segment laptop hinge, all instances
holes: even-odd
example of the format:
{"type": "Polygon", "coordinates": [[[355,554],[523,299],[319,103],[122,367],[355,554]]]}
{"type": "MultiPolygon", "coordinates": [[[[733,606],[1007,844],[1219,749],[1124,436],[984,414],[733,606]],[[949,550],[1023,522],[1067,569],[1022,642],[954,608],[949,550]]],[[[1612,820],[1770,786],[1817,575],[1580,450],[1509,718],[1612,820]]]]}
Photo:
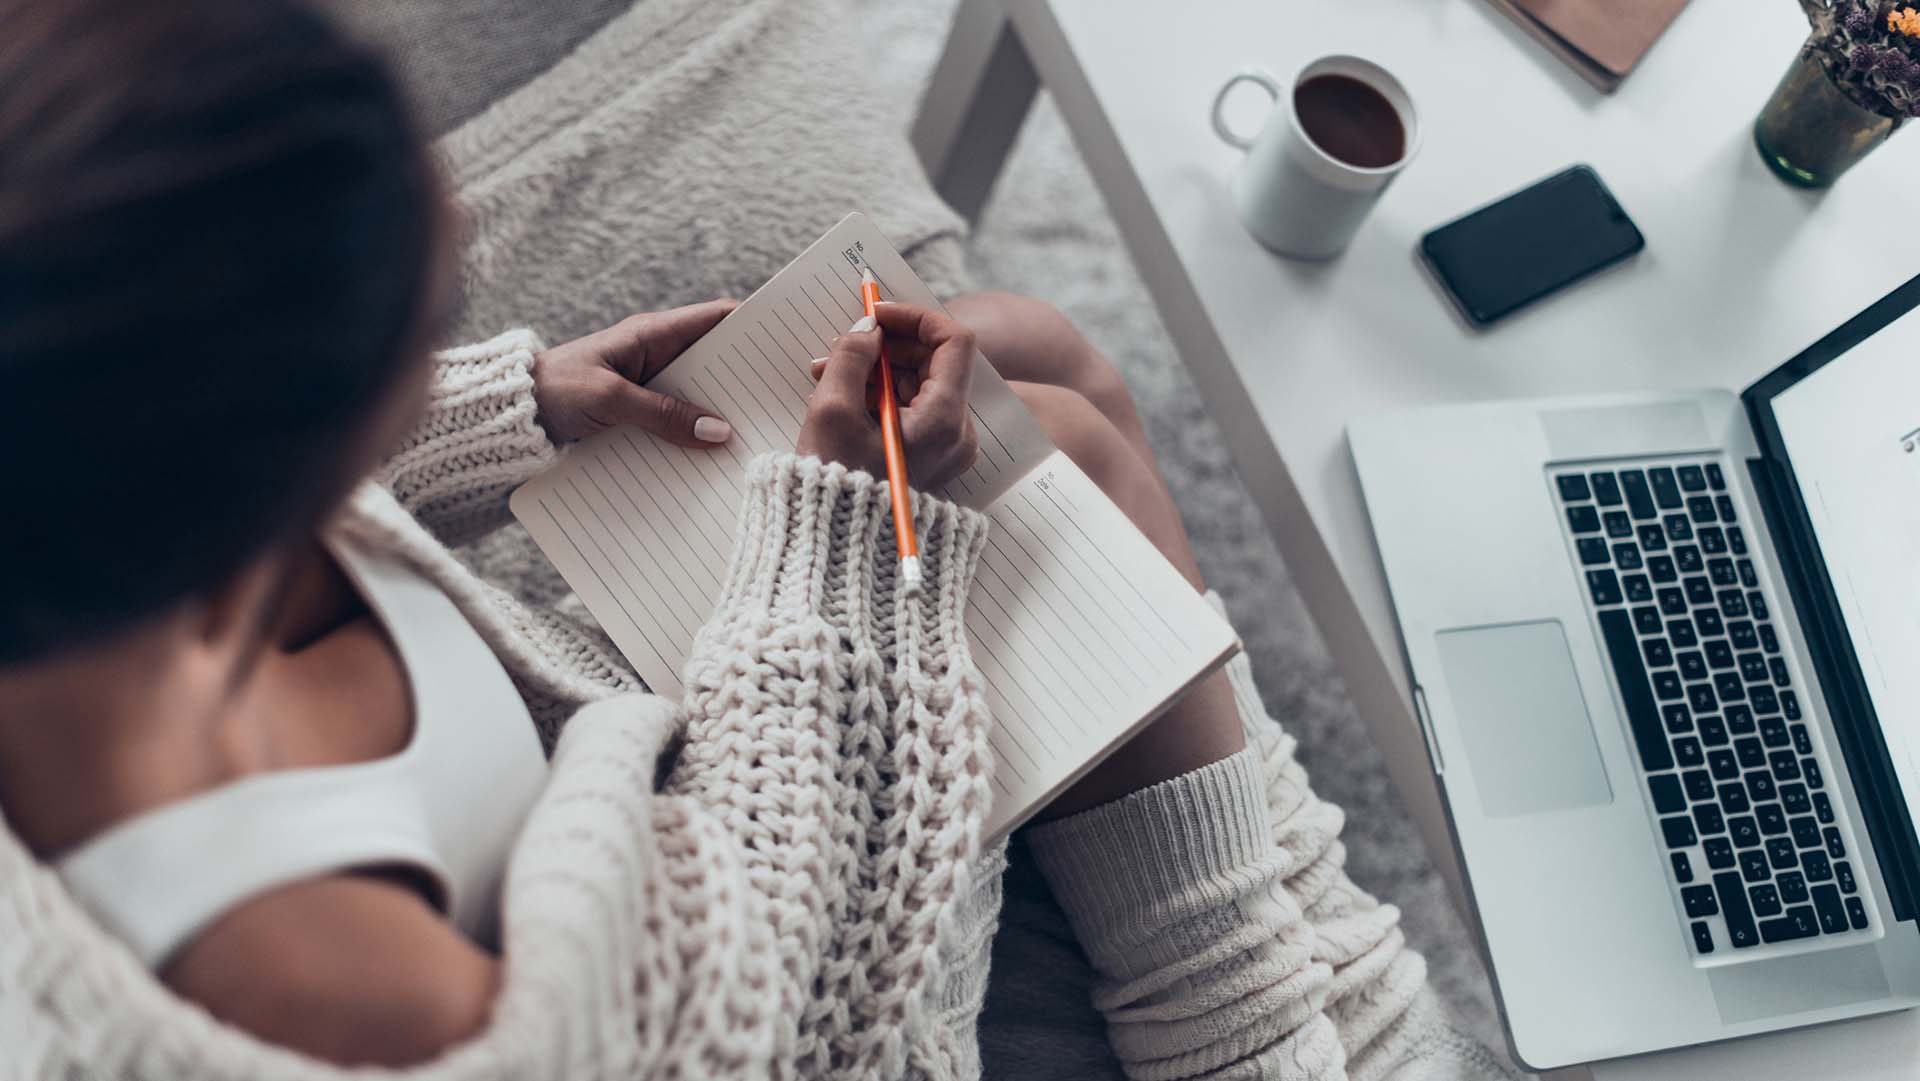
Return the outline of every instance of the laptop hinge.
{"type": "Polygon", "coordinates": [[[1791,477],[1771,458],[1749,459],[1750,475],[1797,610],[1812,665],[1819,674],[1827,711],[1853,784],[1865,826],[1873,838],[1880,867],[1897,920],[1913,920],[1916,896],[1920,896],[1920,843],[1888,749],[1820,555],[1817,540],[1803,524],[1804,518],[1787,510],[1800,497],[1791,477]]]}

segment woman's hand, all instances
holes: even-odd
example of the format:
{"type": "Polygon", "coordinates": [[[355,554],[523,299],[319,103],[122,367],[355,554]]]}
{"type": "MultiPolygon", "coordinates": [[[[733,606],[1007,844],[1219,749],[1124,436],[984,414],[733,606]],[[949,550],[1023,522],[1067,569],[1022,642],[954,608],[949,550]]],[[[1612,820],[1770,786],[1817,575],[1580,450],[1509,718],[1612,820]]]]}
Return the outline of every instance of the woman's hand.
{"type": "Polygon", "coordinates": [[[833,342],[830,356],[812,362],[816,381],[795,451],[885,476],[885,458],[876,410],[877,380],[875,373],[884,334],[886,353],[894,372],[910,478],[915,489],[937,489],[972,466],[979,441],[968,406],[974,349],[972,333],[939,311],[902,304],[884,303],[877,309],[878,327],[865,317],[833,342]]]}
{"type": "Polygon", "coordinates": [[[621,424],[640,427],[682,447],[712,447],[726,442],[733,432],[729,424],[710,410],[641,386],[738,306],[734,300],[716,300],[666,311],[631,316],[612,327],[539,353],[533,366],[534,394],[540,423],[556,443],[578,439],[621,424]]]}

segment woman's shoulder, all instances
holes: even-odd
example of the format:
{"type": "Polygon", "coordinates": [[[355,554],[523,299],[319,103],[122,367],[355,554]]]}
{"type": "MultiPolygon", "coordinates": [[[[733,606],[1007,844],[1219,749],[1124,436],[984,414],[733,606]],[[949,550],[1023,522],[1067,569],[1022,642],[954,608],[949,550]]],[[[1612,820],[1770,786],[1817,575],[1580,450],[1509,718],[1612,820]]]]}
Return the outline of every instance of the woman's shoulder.
{"type": "Polygon", "coordinates": [[[499,978],[499,961],[467,940],[413,890],[376,874],[341,874],[301,881],[260,895],[232,909],[180,951],[160,974],[168,987],[221,1020],[265,1041],[341,1065],[402,1066],[424,1062],[485,1028],[499,978]]]}

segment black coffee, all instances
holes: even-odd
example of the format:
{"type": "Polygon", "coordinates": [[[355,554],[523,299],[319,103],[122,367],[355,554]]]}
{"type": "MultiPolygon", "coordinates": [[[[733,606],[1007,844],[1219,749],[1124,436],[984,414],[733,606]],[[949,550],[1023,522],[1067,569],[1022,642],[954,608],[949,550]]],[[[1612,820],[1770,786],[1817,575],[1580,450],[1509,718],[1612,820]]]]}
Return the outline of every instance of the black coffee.
{"type": "Polygon", "coordinates": [[[1304,132],[1315,145],[1334,158],[1359,168],[1380,168],[1396,164],[1406,151],[1406,134],[1398,111],[1382,93],[1361,80],[1341,74],[1324,74],[1305,79],[1294,91],[1294,111],[1304,132]]]}

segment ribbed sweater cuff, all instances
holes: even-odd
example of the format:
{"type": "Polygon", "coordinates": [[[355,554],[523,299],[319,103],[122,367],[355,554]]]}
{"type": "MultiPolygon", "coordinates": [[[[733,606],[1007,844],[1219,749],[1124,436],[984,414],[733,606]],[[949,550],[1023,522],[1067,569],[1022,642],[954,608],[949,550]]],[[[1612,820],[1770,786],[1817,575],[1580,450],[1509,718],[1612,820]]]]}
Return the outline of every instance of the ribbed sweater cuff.
{"type": "Polygon", "coordinates": [[[1053,892],[1098,968],[1121,979],[1182,959],[1188,946],[1175,931],[1203,913],[1236,906],[1241,898],[1266,889],[1277,869],[1259,756],[1251,747],[1220,761],[1076,815],[1030,828],[1025,836],[1053,892]]]}
{"type": "MultiPolygon", "coordinates": [[[[925,581],[913,588],[900,579],[888,484],[867,473],[811,457],[782,453],[759,456],[749,466],[734,559],[718,605],[721,613],[814,613],[839,628],[856,627],[884,642],[893,637],[893,616],[911,603],[923,613],[927,630],[961,627],[965,599],[989,523],[983,514],[923,493],[914,493],[913,503],[925,581]]],[[[940,644],[964,650],[962,642],[940,644]]]]}
{"type": "Polygon", "coordinates": [[[504,518],[506,494],[555,462],[558,451],[537,419],[532,366],[541,343],[531,331],[518,328],[482,342],[437,353],[435,377],[425,413],[403,444],[383,465],[383,479],[401,503],[437,533],[463,540],[504,518]]]}

